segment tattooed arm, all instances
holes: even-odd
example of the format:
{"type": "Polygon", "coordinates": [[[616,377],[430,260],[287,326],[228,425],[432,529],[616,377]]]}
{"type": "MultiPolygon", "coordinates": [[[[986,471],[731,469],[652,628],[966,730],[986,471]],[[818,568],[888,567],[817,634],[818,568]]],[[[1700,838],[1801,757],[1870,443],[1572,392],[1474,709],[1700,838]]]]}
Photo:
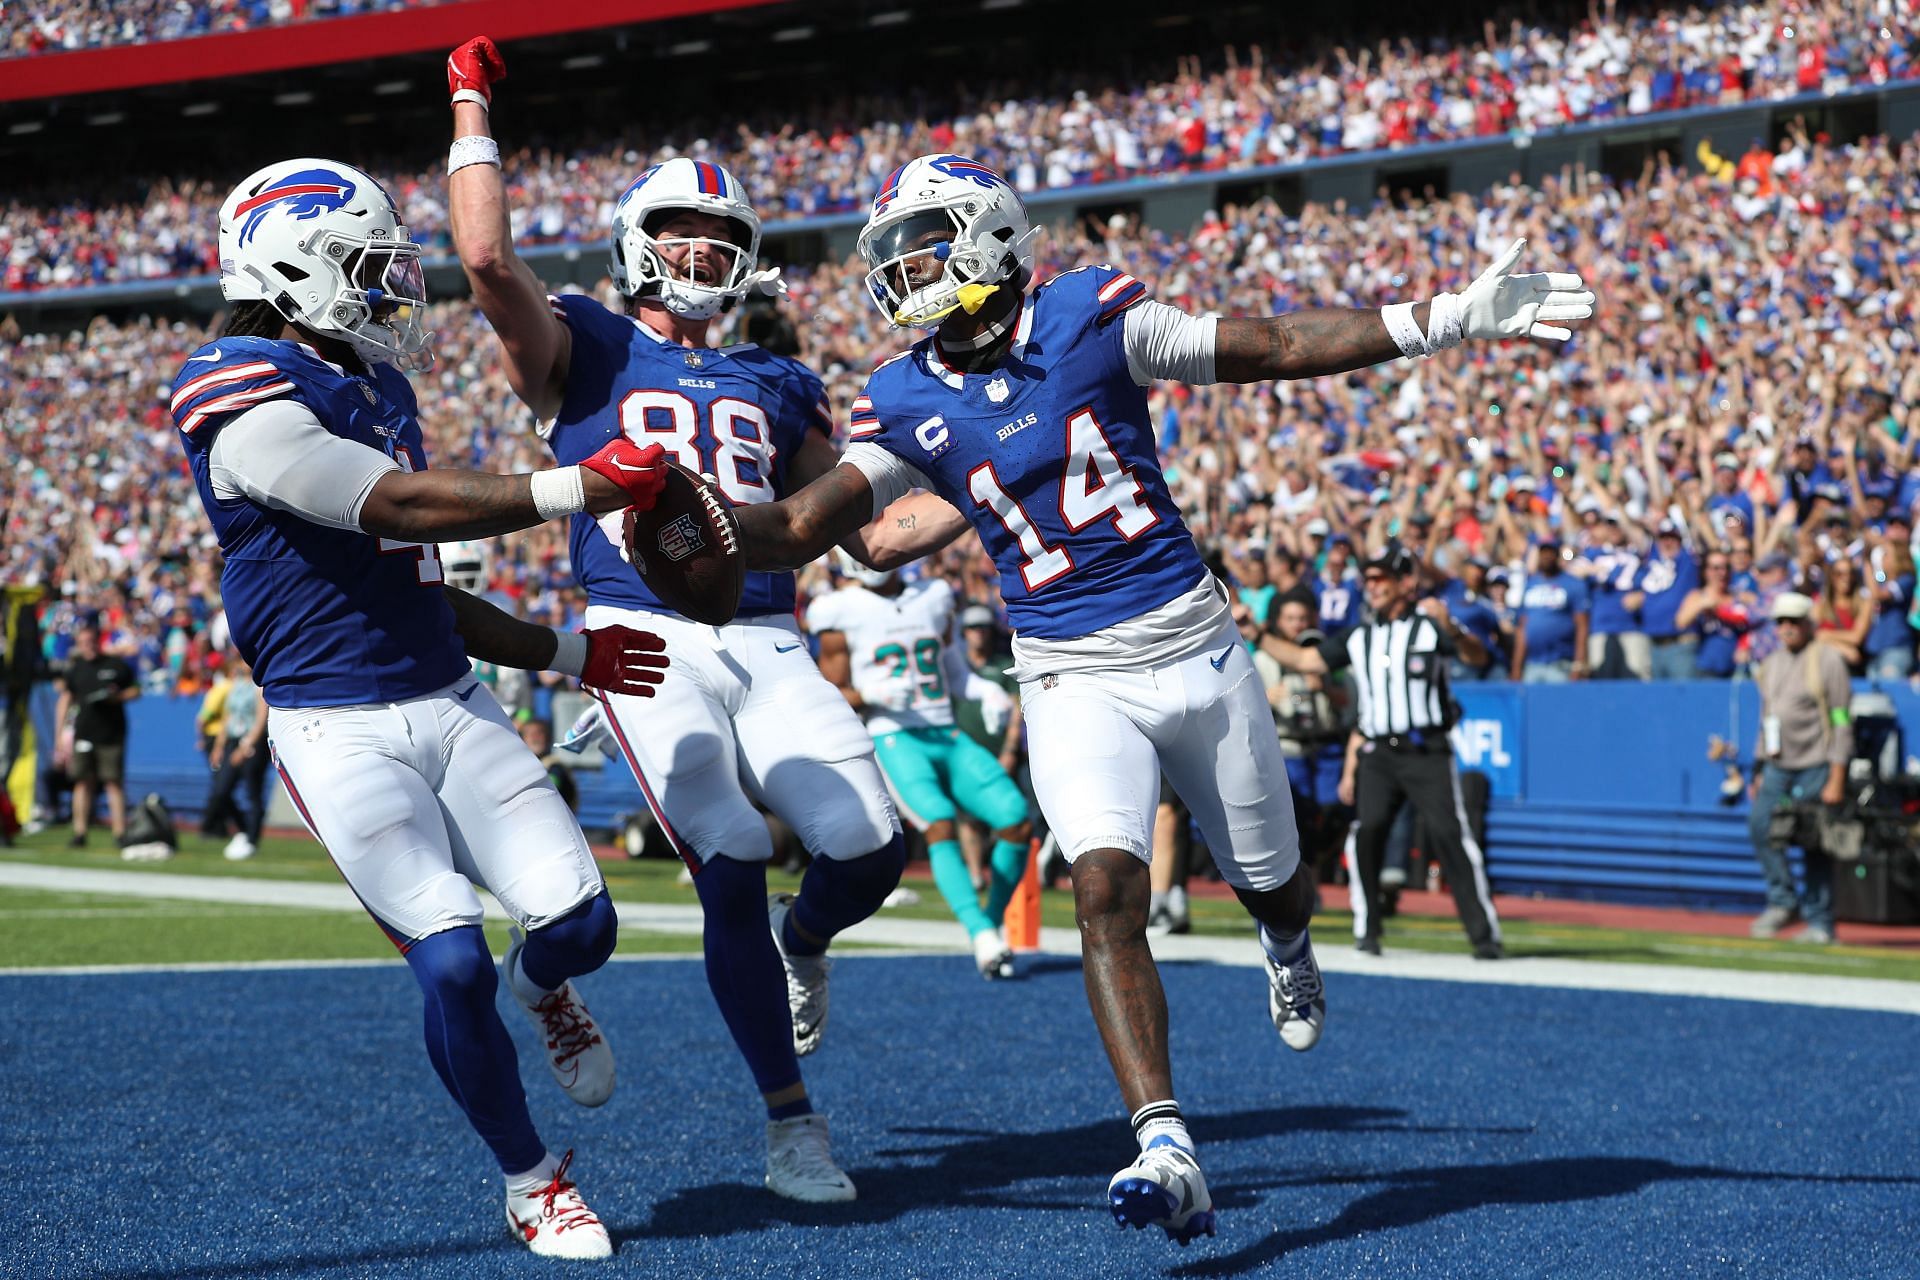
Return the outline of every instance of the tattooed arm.
{"type": "MultiPolygon", "coordinates": [[[[1219,381],[1234,383],[1319,377],[1368,367],[1402,355],[1389,333],[1378,309],[1364,310],[1317,308],[1269,318],[1223,318],[1217,323],[1214,368],[1219,381]]],[[[1427,322],[1428,303],[1413,307],[1413,321],[1424,329],[1427,322]]]]}
{"type": "Polygon", "coordinates": [[[883,570],[896,568],[942,549],[967,531],[970,523],[956,508],[932,493],[917,493],[894,503],[874,521],[840,543],[857,560],[872,568],[883,570]]]}
{"type": "Polygon", "coordinates": [[[734,509],[749,570],[795,570],[813,561],[837,543],[856,535],[871,520],[873,493],[866,476],[855,467],[841,463],[781,501],[745,505],[734,509]]]}

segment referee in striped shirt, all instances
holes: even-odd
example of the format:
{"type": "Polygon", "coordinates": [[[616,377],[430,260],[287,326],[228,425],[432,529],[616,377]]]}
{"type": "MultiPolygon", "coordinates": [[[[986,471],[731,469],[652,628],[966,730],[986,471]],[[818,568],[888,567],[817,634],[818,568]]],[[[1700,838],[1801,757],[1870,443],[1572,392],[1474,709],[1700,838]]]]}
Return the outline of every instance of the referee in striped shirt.
{"type": "Polygon", "coordinates": [[[1448,661],[1456,656],[1471,666],[1486,662],[1484,645],[1454,623],[1440,599],[1417,602],[1417,564],[1411,552],[1395,542],[1363,565],[1362,581],[1372,618],[1361,625],[1332,634],[1313,646],[1295,645],[1268,633],[1260,643],[1284,667],[1313,675],[1349,667],[1358,699],[1358,723],[1349,738],[1340,794],[1358,810],[1351,871],[1356,948],[1379,955],[1381,911],[1380,873],[1390,831],[1401,808],[1409,802],[1425,824],[1431,849],[1443,867],[1476,958],[1492,960],[1503,954],[1483,856],[1467,821],[1448,733],[1456,714],[1447,682],[1448,661]]]}

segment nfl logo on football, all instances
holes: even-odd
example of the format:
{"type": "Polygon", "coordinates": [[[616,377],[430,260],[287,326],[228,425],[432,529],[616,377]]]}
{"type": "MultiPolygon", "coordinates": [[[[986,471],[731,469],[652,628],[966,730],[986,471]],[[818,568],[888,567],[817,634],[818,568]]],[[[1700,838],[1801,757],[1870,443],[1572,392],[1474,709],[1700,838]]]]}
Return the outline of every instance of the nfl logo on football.
{"type": "Polygon", "coordinates": [[[678,562],[701,550],[704,544],[694,513],[683,513],[661,528],[658,538],[659,549],[672,561],[678,562]]]}

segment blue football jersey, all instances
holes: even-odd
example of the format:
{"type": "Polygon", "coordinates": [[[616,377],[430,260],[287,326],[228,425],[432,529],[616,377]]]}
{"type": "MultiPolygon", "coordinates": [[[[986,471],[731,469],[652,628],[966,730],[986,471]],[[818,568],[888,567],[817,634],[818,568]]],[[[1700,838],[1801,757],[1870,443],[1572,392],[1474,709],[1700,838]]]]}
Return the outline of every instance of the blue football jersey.
{"type": "MultiPolygon", "coordinates": [[[[570,294],[551,298],[555,310],[572,332],[572,348],[565,397],[547,440],[561,465],[578,464],[623,432],[638,444],[659,443],[673,460],[697,473],[712,476],[723,494],[737,506],[785,497],[788,461],[812,430],[831,436],[832,420],[822,381],[802,364],[752,345],[693,350],[662,340],[632,319],[609,310],[590,297],[570,294]]],[[[571,553],[575,573],[594,604],[670,613],[620,554],[620,513],[599,518],[584,514],[573,517],[571,553]]],[[[739,611],[744,616],[793,613],[795,606],[794,578],[790,572],[749,572],[739,611]]]]}
{"type": "Polygon", "coordinates": [[[339,706],[403,700],[445,688],[470,670],[445,594],[436,547],[324,526],[246,498],[217,498],[209,475],[211,450],[221,428],[246,409],[280,398],[304,404],[330,433],[381,450],[409,471],[428,464],[411,386],[398,370],[376,365],[366,376],[345,372],[302,343],[254,338],[221,338],[188,357],[173,385],[171,409],[197,488],[223,554],[222,595],[234,641],[251,665],[268,704],[279,707],[339,706]]]}
{"type": "Polygon", "coordinates": [[[930,337],[878,367],[854,407],[849,429],[852,440],[875,443],[922,471],[946,500],[968,515],[999,572],[1002,594],[1014,631],[1038,639],[1067,639],[1087,635],[1159,607],[1198,586],[1208,573],[1168,491],[1157,456],[1146,391],[1129,374],[1121,316],[1147,295],[1140,282],[1107,266],[1067,271],[1034,291],[1023,304],[1013,344],[999,365],[981,374],[963,374],[947,366],[930,337]]]}

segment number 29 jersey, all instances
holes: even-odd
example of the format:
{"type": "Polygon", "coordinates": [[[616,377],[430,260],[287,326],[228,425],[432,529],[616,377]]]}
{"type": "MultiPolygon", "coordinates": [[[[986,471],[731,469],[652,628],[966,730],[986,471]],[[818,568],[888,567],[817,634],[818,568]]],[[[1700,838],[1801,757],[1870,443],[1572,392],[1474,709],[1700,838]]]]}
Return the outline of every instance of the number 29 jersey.
{"type": "Polygon", "coordinates": [[[825,631],[842,631],[849,649],[851,682],[869,708],[868,729],[875,737],[902,729],[946,727],[954,723],[947,645],[953,627],[955,598],[950,584],[931,577],[908,585],[891,597],[854,584],[813,600],[806,611],[806,628],[815,635],[825,631]]]}
{"type": "MultiPolygon", "coordinates": [[[[590,297],[551,294],[549,304],[573,334],[565,397],[553,423],[541,430],[558,462],[577,465],[623,432],[638,445],[661,444],[669,458],[697,473],[712,476],[727,499],[737,505],[775,500],[785,495],[788,462],[811,430],[831,436],[832,421],[822,381],[798,362],[749,344],[718,349],[691,349],[666,341],[630,317],[612,312],[590,297]]],[[[670,613],[622,556],[621,512],[597,518],[584,514],[573,516],[570,552],[575,573],[593,604],[670,613]]],[[[795,608],[794,578],[790,572],[748,572],[739,615],[792,614],[795,608]]]]}
{"type": "Polygon", "coordinates": [[[1024,302],[1007,356],[984,373],[965,374],[947,365],[931,336],[876,368],[852,409],[849,450],[875,444],[919,471],[939,494],[969,516],[998,572],[1012,629],[1023,637],[1060,641],[1085,636],[1151,611],[1196,588],[1208,573],[1169,493],[1157,458],[1145,387],[1133,380],[1125,348],[1123,313],[1148,297],[1144,284],[1107,266],[1066,272],[1033,291],[1024,302]]]}

